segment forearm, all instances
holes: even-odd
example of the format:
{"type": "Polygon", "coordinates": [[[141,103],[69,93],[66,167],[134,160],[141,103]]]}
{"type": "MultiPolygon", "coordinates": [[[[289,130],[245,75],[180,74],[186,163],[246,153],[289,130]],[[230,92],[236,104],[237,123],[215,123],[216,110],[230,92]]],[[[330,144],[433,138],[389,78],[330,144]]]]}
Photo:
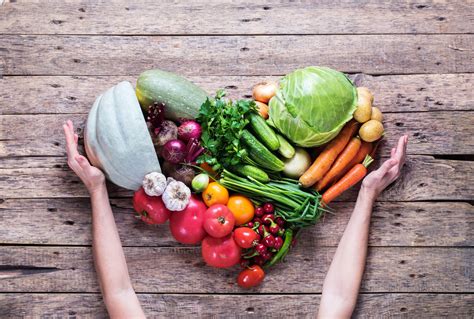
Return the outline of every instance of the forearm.
{"type": "Polygon", "coordinates": [[[355,306],[365,266],[367,251],[368,239],[371,213],[375,197],[372,193],[363,188],[360,192],[353,212],[338,246],[324,283],[320,311],[319,313],[322,318],[335,316],[340,317],[350,317],[355,306]]]}
{"type": "Polygon", "coordinates": [[[111,317],[119,317],[123,316],[132,310],[132,314],[136,314],[136,309],[140,309],[139,303],[133,290],[129,276],[126,262],[110,203],[105,186],[91,194],[92,210],[92,243],[95,266],[101,289],[108,312],[111,317]]]}

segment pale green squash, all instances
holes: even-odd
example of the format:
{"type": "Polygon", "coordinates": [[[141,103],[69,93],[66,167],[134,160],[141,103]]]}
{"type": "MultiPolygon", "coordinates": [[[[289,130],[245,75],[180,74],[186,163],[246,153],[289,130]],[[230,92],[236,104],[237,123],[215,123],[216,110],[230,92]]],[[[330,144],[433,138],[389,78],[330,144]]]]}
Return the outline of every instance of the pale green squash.
{"type": "Polygon", "coordinates": [[[159,163],[149,132],[133,87],[129,82],[124,81],[111,88],[97,98],[88,115],[85,132],[85,146],[88,157],[93,165],[102,169],[110,181],[126,189],[137,190],[140,186],[145,175],[151,172],[162,172],[159,163]]]}

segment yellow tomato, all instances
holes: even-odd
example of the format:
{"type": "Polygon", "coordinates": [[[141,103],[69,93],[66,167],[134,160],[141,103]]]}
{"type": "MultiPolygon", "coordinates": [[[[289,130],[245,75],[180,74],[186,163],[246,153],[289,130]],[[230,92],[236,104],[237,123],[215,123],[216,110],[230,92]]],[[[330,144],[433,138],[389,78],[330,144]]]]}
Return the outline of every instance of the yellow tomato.
{"type": "Polygon", "coordinates": [[[254,206],[250,200],[246,197],[241,195],[232,195],[228,201],[227,206],[233,214],[235,218],[235,224],[240,225],[245,224],[253,219],[254,215],[254,206]]]}
{"type": "Polygon", "coordinates": [[[203,200],[205,204],[209,207],[215,204],[221,204],[226,205],[229,199],[229,194],[227,189],[220,184],[216,182],[211,182],[203,192],[202,195],[203,200]]]}

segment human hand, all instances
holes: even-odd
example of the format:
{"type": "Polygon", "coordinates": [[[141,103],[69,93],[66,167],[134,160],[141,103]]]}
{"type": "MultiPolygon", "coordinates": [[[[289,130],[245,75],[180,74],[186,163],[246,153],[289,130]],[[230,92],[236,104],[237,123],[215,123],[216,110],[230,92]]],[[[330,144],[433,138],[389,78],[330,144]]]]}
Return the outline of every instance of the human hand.
{"type": "Polygon", "coordinates": [[[88,190],[91,195],[105,186],[105,177],[101,170],[91,165],[87,159],[84,156],[80,155],[77,149],[78,139],[78,135],[74,133],[74,129],[72,121],[68,120],[63,126],[64,131],[66,140],[66,148],[68,160],[68,165],[76,174],[82,181],[88,190]]]}
{"type": "Polygon", "coordinates": [[[397,179],[400,175],[401,170],[405,162],[406,149],[409,136],[405,135],[400,137],[396,148],[391,148],[391,158],[383,163],[380,168],[372,172],[365,177],[362,183],[362,189],[372,195],[374,199],[388,186],[397,179]]]}

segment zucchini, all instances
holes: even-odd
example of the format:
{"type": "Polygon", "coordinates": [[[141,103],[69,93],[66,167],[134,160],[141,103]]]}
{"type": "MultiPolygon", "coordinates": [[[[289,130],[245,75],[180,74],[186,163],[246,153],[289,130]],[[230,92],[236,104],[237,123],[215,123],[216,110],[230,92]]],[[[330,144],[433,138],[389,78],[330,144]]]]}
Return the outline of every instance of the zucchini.
{"type": "Polygon", "coordinates": [[[284,167],[284,163],[265,147],[256,137],[251,134],[248,130],[244,129],[242,132],[241,138],[243,142],[247,147],[249,157],[261,167],[265,170],[276,171],[282,171],[284,167]]]}
{"type": "Polygon", "coordinates": [[[251,113],[248,117],[251,126],[256,135],[259,139],[266,147],[272,151],[278,150],[280,143],[275,132],[273,130],[266,122],[261,116],[255,113],[251,113]]]}
{"type": "Polygon", "coordinates": [[[234,169],[235,173],[244,177],[249,177],[249,176],[261,182],[266,183],[270,181],[270,179],[267,173],[261,169],[255,166],[251,165],[237,165],[234,169]]]}
{"type": "Polygon", "coordinates": [[[291,159],[295,154],[295,149],[284,137],[279,134],[277,134],[277,137],[279,141],[280,145],[278,151],[282,156],[288,159],[291,159]]]}
{"type": "Polygon", "coordinates": [[[165,119],[176,120],[183,118],[190,119],[196,118],[199,113],[200,106],[206,101],[207,93],[201,88],[184,78],[175,74],[157,69],[144,71],[137,79],[136,92],[137,97],[144,112],[147,112],[149,106],[154,102],[159,102],[165,104],[165,119]]]}

